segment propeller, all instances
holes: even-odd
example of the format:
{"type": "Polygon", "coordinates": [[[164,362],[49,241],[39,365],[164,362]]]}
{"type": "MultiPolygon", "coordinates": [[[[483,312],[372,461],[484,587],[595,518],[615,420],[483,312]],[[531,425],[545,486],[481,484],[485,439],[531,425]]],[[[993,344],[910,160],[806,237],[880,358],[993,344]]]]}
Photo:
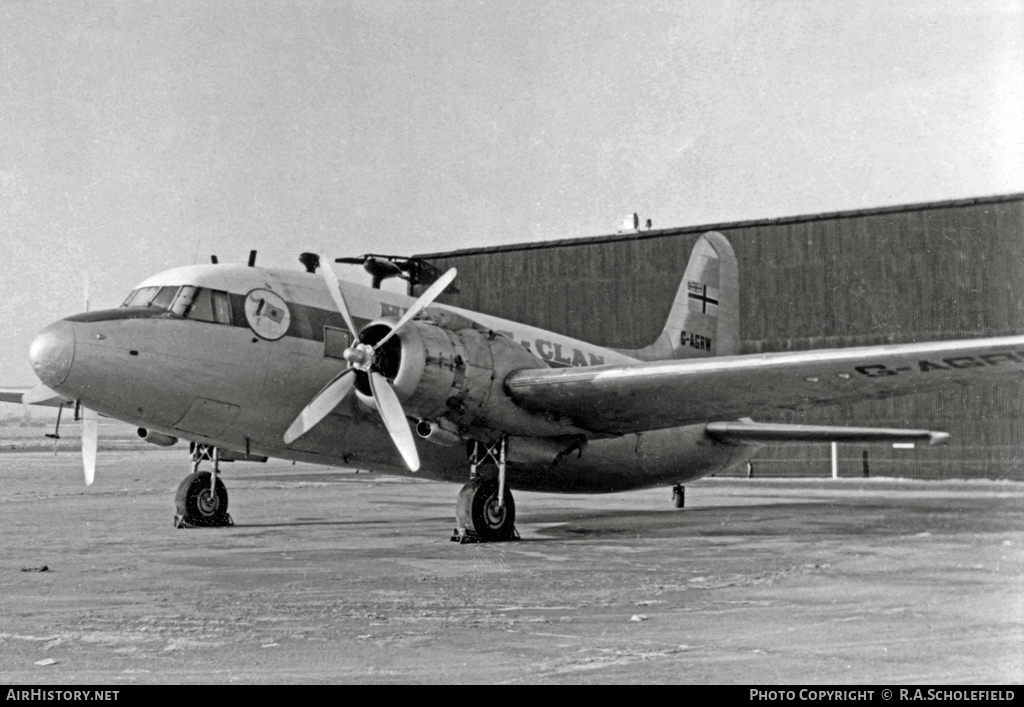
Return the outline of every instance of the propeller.
{"type": "Polygon", "coordinates": [[[82,439],[82,453],[85,484],[89,486],[94,482],[98,445],[98,414],[94,411],[86,408],[76,403],[75,417],[81,421],[82,425],[81,435],[82,439]]]}
{"type": "MultiPolygon", "coordinates": [[[[295,419],[284,434],[284,443],[289,444],[311,430],[345,398],[354,386],[358,372],[368,373],[370,389],[380,415],[395,445],[409,469],[414,472],[418,470],[420,463],[414,440],[401,404],[386,377],[376,367],[376,352],[402,328],[446,289],[457,276],[456,268],[450,269],[419,297],[388,334],[374,345],[359,342],[358,333],[345,302],[339,281],[328,263],[321,271],[330,293],[352,336],[353,345],[344,351],[343,356],[350,366],[324,386],[295,419]]],[[[324,256],[321,261],[329,263],[324,256]]]]}
{"type": "MultiPolygon", "coordinates": [[[[82,450],[84,477],[85,483],[88,487],[94,483],[98,448],[98,416],[96,412],[80,406],[78,411],[82,424],[82,450]]],[[[83,289],[84,308],[87,313],[90,307],[90,280],[88,271],[83,271],[83,289]]]]}
{"type": "Polygon", "coordinates": [[[94,412],[82,408],[82,446],[84,477],[87,487],[94,482],[98,445],[98,422],[94,412]]]}

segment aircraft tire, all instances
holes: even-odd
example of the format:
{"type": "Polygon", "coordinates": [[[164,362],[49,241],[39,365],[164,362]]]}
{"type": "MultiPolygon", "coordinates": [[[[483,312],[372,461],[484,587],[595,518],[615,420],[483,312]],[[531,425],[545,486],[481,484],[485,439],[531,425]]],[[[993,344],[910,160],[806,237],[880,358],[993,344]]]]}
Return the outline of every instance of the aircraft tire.
{"type": "Polygon", "coordinates": [[[177,512],[186,523],[193,526],[215,527],[230,524],[228,513],[228,496],[226,488],[219,477],[216,482],[216,493],[213,499],[210,493],[210,472],[201,472],[186,477],[179,485],[176,496],[177,512]]]}
{"type": "Polygon", "coordinates": [[[457,521],[459,526],[471,531],[481,540],[488,541],[515,539],[515,504],[510,490],[506,485],[504,497],[504,508],[499,510],[497,505],[498,487],[497,479],[482,479],[478,477],[469,482],[461,489],[457,503],[457,521]]]}

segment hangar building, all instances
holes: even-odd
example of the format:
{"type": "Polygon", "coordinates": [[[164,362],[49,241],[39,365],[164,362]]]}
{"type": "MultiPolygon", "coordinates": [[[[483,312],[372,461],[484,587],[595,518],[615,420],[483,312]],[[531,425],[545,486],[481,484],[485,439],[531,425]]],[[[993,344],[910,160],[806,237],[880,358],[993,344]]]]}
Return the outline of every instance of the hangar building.
{"type": "MultiPolygon", "coordinates": [[[[661,330],[696,238],[710,229],[723,233],[732,243],[739,261],[742,353],[755,353],[1006,335],[1024,333],[1024,193],[992,197],[699,226],[626,232],[600,237],[530,243],[419,255],[439,268],[458,267],[460,294],[444,295],[440,301],[541,327],[608,347],[639,348],[653,341],[661,330]]],[[[870,476],[1024,479],[1024,380],[1016,375],[997,386],[954,388],[944,392],[779,415],[774,422],[921,427],[951,432],[952,439],[946,447],[909,449],[839,444],[840,476],[862,476],[866,449],[870,476]]],[[[768,446],[754,458],[755,475],[829,476],[830,449],[828,444],[768,446]]]]}

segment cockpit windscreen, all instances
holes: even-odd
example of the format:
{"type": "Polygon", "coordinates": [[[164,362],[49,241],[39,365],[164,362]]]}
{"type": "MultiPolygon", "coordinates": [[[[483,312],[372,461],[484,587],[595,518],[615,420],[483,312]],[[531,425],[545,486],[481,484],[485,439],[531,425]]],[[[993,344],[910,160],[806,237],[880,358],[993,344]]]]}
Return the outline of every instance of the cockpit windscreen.
{"type": "Polygon", "coordinates": [[[206,322],[232,325],[232,305],[229,294],[223,291],[186,285],[177,286],[153,286],[141,288],[133,291],[122,304],[122,308],[152,308],[168,311],[183,318],[206,322]]]}
{"type": "Polygon", "coordinates": [[[124,307],[153,307],[161,309],[169,309],[179,289],[178,286],[157,287],[153,286],[138,289],[133,291],[126,299],[121,306],[124,307]]]}

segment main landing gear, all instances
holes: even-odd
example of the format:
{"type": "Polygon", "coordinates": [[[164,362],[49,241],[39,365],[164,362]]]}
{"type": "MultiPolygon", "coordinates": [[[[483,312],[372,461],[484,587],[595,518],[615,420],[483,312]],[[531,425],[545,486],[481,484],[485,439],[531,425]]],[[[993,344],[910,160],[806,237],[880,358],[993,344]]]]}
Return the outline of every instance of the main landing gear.
{"type": "Polygon", "coordinates": [[[519,540],[519,535],[515,528],[515,503],[506,482],[507,436],[503,435],[500,441],[493,445],[477,441],[470,442],[470,481],[460,490],[456,511],[458,525],[453,532],[452,541],[462,543],[519,540]],[[493,463],[498,475],[486,474],[479,469],[493,463]]]}
{"type": "Polygon", "coordinates": [[[176,496],[177,515],[174,520],[175,528],[200,527],[220,527],[235,525],[228,512],[228,495],[225,486],[219,477],[220,454],[218,448],[200,444],[195,444],[192,449],[192,472],[179,485],[176,496]],[[199,465],[204,459],[212,462],[212,472],[198,472],[199,465]]]}
{"type": "Polygon", "coordinates": [[[674,507],[678,509],[683,509],[685,506],[685,490],[684,486],[680,484],[676,484],[672,490],[672,499],[674,507]]]}

